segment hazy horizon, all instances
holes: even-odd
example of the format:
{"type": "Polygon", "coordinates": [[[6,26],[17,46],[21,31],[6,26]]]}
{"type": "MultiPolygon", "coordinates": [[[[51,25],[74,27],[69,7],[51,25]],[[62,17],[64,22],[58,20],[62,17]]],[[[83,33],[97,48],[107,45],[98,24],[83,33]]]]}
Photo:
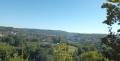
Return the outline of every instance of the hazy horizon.
{"type": "MultiPolygon", "coordinates": [[[[57,31],[61,31],[70,33],[74,33],[87,34],[109,34],[107,33],[88,33],[76,32],[71,32],[63,30],[59,30],[51,29],[45,29],[33,28],[28,28],[18,27],[14,27],[12,28],[16,28],[20,29],[18,28],[25,29],[31,29],[44,30],[48,30],[57,31]]],[[[3,27],[12,27],[10,26],[0,26],[3,27]]]]}

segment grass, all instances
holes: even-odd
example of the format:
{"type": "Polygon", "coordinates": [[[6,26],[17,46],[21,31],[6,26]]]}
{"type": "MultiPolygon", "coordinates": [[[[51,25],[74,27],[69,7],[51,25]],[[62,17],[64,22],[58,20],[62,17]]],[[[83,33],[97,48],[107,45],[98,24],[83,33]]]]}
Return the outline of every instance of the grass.
{"type": "Polygon", "coordinates": [[[75,52],[76,51],[77,53],[78,49],[77,47],[71,46],[69,44],[68,48],[68,52],[75,52]]]}
{"type": "MultiPolygon", "coordinates": [[[[78,48],[73,46],[67,45],[68,47],[68,52],[73,52],[71,53],[75,52],[78,52],[78,48]]],[[[55,52],[56,50],[57,46],[56,48],[57,44],[53,44],[54,50],[55,52]]]]}

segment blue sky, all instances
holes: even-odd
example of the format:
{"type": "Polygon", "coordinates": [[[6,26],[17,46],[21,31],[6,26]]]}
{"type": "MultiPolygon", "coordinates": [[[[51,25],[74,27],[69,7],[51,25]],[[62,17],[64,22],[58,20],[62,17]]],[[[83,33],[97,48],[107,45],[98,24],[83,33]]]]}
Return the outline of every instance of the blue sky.
{"type": "Polygon", "coordinates": [[[0,0],[0,26],[7,26],[19,28],[30,28],[43,29],[60,30],[71,32],[86,33],[107,33],[108,31],[108,26],[102,23],[106,18],[106,11],[105,9],[101,9],[101,5],[105,2],[107,1],[105,0],[0,0]]]}

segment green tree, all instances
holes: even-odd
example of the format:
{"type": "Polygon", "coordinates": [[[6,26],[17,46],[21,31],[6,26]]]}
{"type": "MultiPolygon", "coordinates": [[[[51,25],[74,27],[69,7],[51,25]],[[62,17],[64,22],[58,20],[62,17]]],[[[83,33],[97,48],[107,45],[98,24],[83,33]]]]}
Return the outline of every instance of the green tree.
{"type": "Polygon", "coordinates": [[[20,57],[22,56],[18,56],[18,53],[13,54],[13,57],[11,57],[9,52],[7,52],[6,57],[4,61],[28,61],[28,58],[25,59],[25,60],[20,57]]]}
{"type": "Polygon", "coordinates": [[[10,45],[14,45],[15,41],[13,37],[11,36],[9,36],[8,39],[8,41],[10,45]]]}
{"type": "Polygon", "coordinates": [[[108,61],[108,59],[103,57],[101,53],[100,55],[97,51],[88,51],[90,52],[82,53],[79,57],[79,61],[108,61]]]}
{"type": "Polygon", "coordinates": [[[55,57],[56,59],[54,60],[59,61],[72,61],[72,53],[69,53],[68,50],[68,45],[67,45],[64,43],[59,43],[61,44],[57,45],[57,49],[55,51],[55,57]]]}
{"type": "Polygon", "coordinates": [[[105,18],[107,18],[103,23],[107,24],[109,27],[109,33],[106,37],[102,38],[101,39],[102,44],[104,45],[103,50],[103,54],[111,60],[120,61],[120,33],[119,35],[120,29],[117,30],[118,33],[113,32],[112,29],[112,25],[116,23],[119,25],[120,25],[120,0],[106,0],[112,3],[102,3],[104,4],[100,7],[108,9],[107,10],[107,17],[105,18]],[[116,4],[111,4],[114,3],[116,4]]]}
{"type": "Polygon", "coordinates": [[[115,2],[120,2],[120,0],[108,0],[106,1],[115,2]]]}
{"type": "Polygon", "coordinates": [[[24,46],[23,44],[21,49],[23,50],[21,51],[22,55],[20,56],[18,56],[18,52],[14,54],[13,54],[10,52],[6,51],[6,55],[4,61],[28,61],[28,57],[25,59],[23,59],[23,53],[24,55],[23,49],[24,51],[24,46]],[[12,55],[14,56],[11,56],[12,55]]]}

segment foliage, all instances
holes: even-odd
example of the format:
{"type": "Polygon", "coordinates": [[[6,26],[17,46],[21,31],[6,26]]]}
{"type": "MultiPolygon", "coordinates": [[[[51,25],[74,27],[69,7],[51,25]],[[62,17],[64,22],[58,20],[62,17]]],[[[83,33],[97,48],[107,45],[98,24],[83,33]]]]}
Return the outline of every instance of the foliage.
{"type": "Polygon", "coordinates": [[[113,2],[120,2],[120,0],[108,0],[106,1],[113,2]]]}
{"type": "Polygon", "coordinates": [[[59,44],[57,47],[57,50],[55,52],[56,61],[72,61],[72,53],[69,53],[68,51],[68,47],[65,43],[61,43],[63,44],[59,44]]]}
{"type": "Polygon", "coordinates": [[[78,61],[108,61],[108,59],[103,57],[101,53],[100,55],[97,51],[88,51],[90,52],[83,53],[79,56],[80,58],[79,57],[80,60],[78,61]]]}
{"type": "Polygon", "coordinates": [[[115,4],[109,3],[105,3],[100,7],[108,9],[107,10],[107,19],[102,23],[104,23],[110,26],[109,29],[109,34],[105,37],[101,39],[103,41],[101,41],[104,46],[103,49],[103,54],[111,60],[120,61],[119,57],[120,59],[120,33],[119,35],[120,29],[118,29],[118,34],[113,32],[112,31],[112,25],[116,23],[119,25],[120,25],[120,2],[119,4],[120,0],[107,0],[110,2],[117,3],[115,4]]]}
{"type": "Polygon", "coordinates": [[[7,54],[5,61],[27,61],[29,60],[27,58],[24,60],[19,56],[18,57],[18,53],[13,54],[14,57],[11,57],[7,54]]]}

